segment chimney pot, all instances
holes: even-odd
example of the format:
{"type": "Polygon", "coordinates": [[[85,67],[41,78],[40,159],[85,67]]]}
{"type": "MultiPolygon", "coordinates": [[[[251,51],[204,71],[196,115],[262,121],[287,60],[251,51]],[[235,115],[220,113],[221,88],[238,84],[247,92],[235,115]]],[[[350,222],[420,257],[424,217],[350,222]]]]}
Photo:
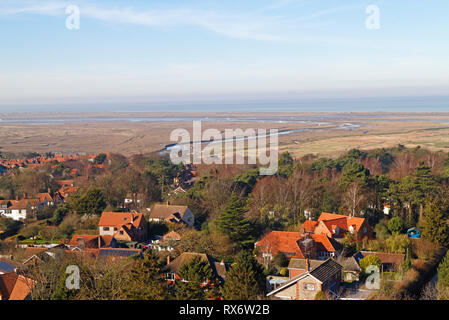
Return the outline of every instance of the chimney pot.
{"type": "Polygon", "coordinates": [[[167,258],[167,265],[170,264],[171,260],[170,255],[168,255],[167,258]]]}

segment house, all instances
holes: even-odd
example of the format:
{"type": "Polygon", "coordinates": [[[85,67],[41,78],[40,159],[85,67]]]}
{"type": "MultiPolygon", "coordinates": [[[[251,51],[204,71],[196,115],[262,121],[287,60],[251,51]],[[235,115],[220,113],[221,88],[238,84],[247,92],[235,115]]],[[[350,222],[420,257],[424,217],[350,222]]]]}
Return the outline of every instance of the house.
{"type": "Polygon", "coordinates": [[[18,221],[26,219],[36,215],[39,210],[39,199],[25,199],[19,200],[18,198],[15,200],[0,200],[0,216],[6,217],[18,221]]]}
{"type": "Polygon", "coordinates": [[[381,272],[397,271],[402,265],[405,261],[405,254],[384,253],[380,252],[360,251],[353,255],[359,265],[360,260],[369,255],[375,255],[380,259],[381,263],[381,272]]]}
{"type": "Polygon", "coordinates": [[[161,204],[156,204],[150,209],[149,218],[150,221],[159,222],[186,223],[190,227],[194,225],[194,216],[190,209],[186,206],[177,205],[161,204]]]}
{"type": "Polygon", "coordinates": [[[365,238],[369,239],[373,239],[373,231],[366,219],[358,217],[352,217],[336,214],[323,212],[316,222],[306,222],[303,227],[305,229],[310,233],[325,235],[334,239],[343,239],[347,232],[355,235],[357,239],[361,240],[365,238]]]}
{"type": "Polygon", "coordinates": [[[39,199],[39,204],[42,206],[53,206],[57,204],[61,203],[64,201],[64,197],[58,191],[54,193],[53,194],[49,188],[47,193],[38,193],[37,195],[37,199],[39,199]]]}
{"type": "Polygon", "coordinates": [[[408,237],[414,239],[419,239],[421,236],[421,232],[415,227],[413,227],[409,229],[408,228],[407,233],[408,237]]]}
{"type": "Polygon", "coordinates": [[[79,188],[78,187],[66,186],[62,186],[58,191],[58,192],[64,199],[64,200],[72,194],[76,193],[77,192],[79,188]]]}
{"type": "Polygon", "coordinates": [[[30,279],[12,272],[10,273],[0,274],[0,300],[26,300],[30,299],[30,294],[35,282],[30,279]]]}
{"type": "Polygon", "coordinates": [[[338,256],[339,252],[341,251],[342,247],[338,242],[324,235],[317,235],[297,232],[273,231],[266,235],[259,241],[255,243],[255,246],[258,250],[258,255],[264,264],[266,264],[273,259],[275,255],[279,252],[283,253],[288,259],[295,258],[308,258],[312,259],[316,258],[325,259],[332,256],[338,256]]]}
{"type": "Polygon", "coordinates": [[[310,268],[310,265],[306,264],[306,271],[294,277],[276,289],[270,292],[267,296],[277,299],[286,300],[313,300],[318,292],[330,293],[336,296],[341,282],[341,276],[342,266],[331,258],[330,258],[313,269],[310,268]]]}
{"type": "Polygon", "coordinates": [[[85,248],[91,248],[95,249],[113,247],[117,247],[117,241],[113,236],[109,235],[74,235],[68,244],[71,249],[75,247],[84,249],[85,248]]]}
{"type": "Polygon", "coordinates": [[[383,212],[385,215],[389,215],[391,210],[391,205],[387,204],[384,204],[383,212]]]}
{"type": "MultiPolygon", "coordinates": [[[[166,275],[166,279],[169,284],[174,284],[178,281],[184,281],[179,274],[181,267],[193,260],[195,257],[199,257],[203,261],[207,262],[210,266],[215,276],[220,282],[224,282],[226,278],[226,274],[230,267],[222,261],[220,262],[216,261],[206,254],[195,253],[189,252],[185,252],[172,261],[170,261],[170,256],[167,257],[166,275]]],[[[208,280],[213,280],[211,279],[205,279],[208,280]]]]}
{"type": "Polygon", "coordinates": [[[103,212],[99,222],[99,232],[100,236],[113,236],[116,240],[129,242],[134,241],[142,242],[147,240],[147,223],[142,213],[133,213],[111,212],[103,212]]]}
{"type": "Polygon", "coordinates": [[[151,243],[146,246],[148,248],[159,251],[167,251],[171,252],[176,246],[181,239],[181,237],[178,232],[173,231],[166,233],[163,237],[157,236],[156,239],[151,241],[151,243]]]}
{"type": "Polygon", "coordinates": [[[69,248],[62,244],[52,248],[42,247],[34,247],[28,246],[25,250],[25,254],[26,258],[23,263],[24,266],[30,266],[28,265],[34,266],[42,262],[47,262],[55,259],[59,259],[63,256],[66,249],[69,248]]]}

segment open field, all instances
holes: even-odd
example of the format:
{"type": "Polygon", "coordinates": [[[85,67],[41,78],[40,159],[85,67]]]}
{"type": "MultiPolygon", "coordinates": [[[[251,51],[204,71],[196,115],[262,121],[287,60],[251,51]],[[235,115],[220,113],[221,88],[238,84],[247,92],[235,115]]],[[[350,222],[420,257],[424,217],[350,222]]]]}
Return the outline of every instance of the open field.
{"type": "Polygon", "coordinates": [[[335,156],[352,148],[369,149],[394,146],[402,144],[408,147],[422,146],[432,150],[441,150],[449,153],[449,113],[409,113],[405,114],[391,113],[236,113],[105,113],[79,114],[20,114],[6,113],[0,115],[0,146],[2,152],[83,152],[92,153],[104,151],[119,152],[127,155],[162,150],[167,144],[174,143],[169,139],[173,129],[182,128],[192,132],[192,120],[202,120],[202,129],[215,128],[219,130],[242,128],[292,130],[293,132],[279,136],[280,151],[288,150],[297,156],[313,153],[324,156],[335,156]]]}

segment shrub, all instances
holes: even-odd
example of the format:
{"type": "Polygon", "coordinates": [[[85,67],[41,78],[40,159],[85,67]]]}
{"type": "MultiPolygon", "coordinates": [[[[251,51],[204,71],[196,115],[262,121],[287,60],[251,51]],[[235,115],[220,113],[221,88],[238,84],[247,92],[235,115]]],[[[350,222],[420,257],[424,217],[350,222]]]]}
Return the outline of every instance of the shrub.
{"type": "Polygon", "coordinates": [[[282,268],[279,273],[280,273],[280,275],[285,277],[286,276],[288,275],[288,269],[286,268],[282,268]]]}
{"type": "Polygon", "coordinates": [[[366,270],[369,266],[374,265],[378,267],[380,270],[381,265],[381,261],[380,258],[374,255],[368,255],[359,261],[359,264],[363,274],[367,275],[366,270]]]}
{"type": "Polygon", "coordinates": [[[327,296],[326,295],[323,291],[318,291],[315,296],[314,300],[328,300],[327,296]]]}
{"type": "Polygon", "coordinates": [[[399,217],[395,217],[390,220],[389,221],[387,227],[388,225],[388,230],[389,230],[391,234],[397,234],[401,233],[404,229],[404,224],[403,220],[399,217]]]}
{"type": "Polygon", "coordinates": [[[405,253],[405,250],[409,247],[410,243],[410,241],[407,235],[403,235],[395,234],[386,240],[386,244],[390,252],[395,253],[405,253]]]}

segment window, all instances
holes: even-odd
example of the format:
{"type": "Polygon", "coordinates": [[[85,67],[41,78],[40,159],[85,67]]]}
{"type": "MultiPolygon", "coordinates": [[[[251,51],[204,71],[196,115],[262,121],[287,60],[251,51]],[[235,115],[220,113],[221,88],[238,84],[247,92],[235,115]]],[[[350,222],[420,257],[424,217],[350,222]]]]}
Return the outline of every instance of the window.
{"type": "Polygon", "coordinates": [[[122,230],[119,232],[121,236],[122,234],[123,236],[124,232],[122,230]]]}
{"type": "Polygon", "coordinates": [[[169,280],[174,281],[175,279],[175,274],[173,273],[167,273],[166,276],[166,280],[169,280]]]}
{"type": "Polygon", "coordinates": [[[109,227],[103,227],[103,231],[109,231],[109,227]]]}
{"type": "Polygon", "coordinates": [[[315,285],[310,283],[304,283],[304,290],[310,291],[314,291],[315,289],[315,285]]]}

